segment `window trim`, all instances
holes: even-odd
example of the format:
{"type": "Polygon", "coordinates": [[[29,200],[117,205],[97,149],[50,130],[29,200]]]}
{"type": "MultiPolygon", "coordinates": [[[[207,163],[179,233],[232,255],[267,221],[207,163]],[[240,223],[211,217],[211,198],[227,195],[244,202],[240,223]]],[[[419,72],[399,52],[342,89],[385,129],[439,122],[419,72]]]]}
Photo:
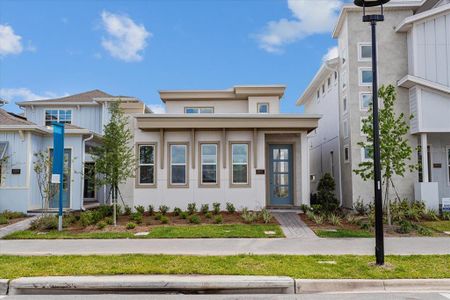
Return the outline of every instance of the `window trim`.
{"type": "Polygon", "coordinates": [[[250,188],[251,186],[251,172],[252,168],[251,163],[251,142],[249,141],[229,141],[229,187],[232,188],[250,188]],[[233,183],[233,174],[232,147],[233,144],[246,144],[248,145],[247,158],[247,183],[233,183]]]}
{"type": "Polygon", "coordinates": [[[372,92],[360,92],[359,95],[360,111],[366,112],[369,111],[369,106],[368,108],[364,108],[363,105],[363,95],[371,95],[372,97],[372,103],[373,101],[373,96],[372,92]]]}
{"type": "Polygon", "coordinates": [[[47,112],[48,111],[56,110],[58,112],[57,115],[57,122],[61,121],[60,120],[60,116],[59,111],[62,110],[66,111],[70,111],[71,117],[70,123],[63,123],[66,124],[73,124],[73,109],[57,108],[53,109],[44,109],[44,116],[43,114],[44,121],[44,126],[48,127],[53,125],[48,125],[46,124],[47,122],[46,118],[47,112]]]}
{"type": "Polygon", "coordinates": [[[344,119],[343,122],[343,135],[344,139],[348,138],[350,134],[349,129],[349,124],[348,119],[344,119]],[[347,133],[346,131],[347,128],[347,133]]]}
{"type": "Polygon", "coordinates": [[[260,114],[269,114],[270,112],[270,104],[267,102],[259,102],[261,103],[257,103],[257,113],[260,114]],[[266,113],[260,112],[259,113],[259,109],[261,105],[267,105],[267,111],[266,113]]]}
{"type": "Polygon", "coordinates": [[[363,58],[362,55],[362,47],[364,46],[368,46],[372,47],[371,42],[361,42],[357,44],[358,50],[358,61],[361,62],[371,62],[372,58],[373,57],[367,58],[363,58]]]}
{"type": "Polygon", "coordinates": [[[220,159],[221,161],[220,152],[220,141],[199,141],[198,144],[198,187],[201,188],[220,188],[220,159]],[[202,180],[202,172],[203,168],[202,159],[202,145],[206,145],[204,144],[209,144],[216,145],[217,149],[217,153],[216,170],[216,183],[203,183],[202,180]]]}
{"type": "Polygon", "coordinates": [[[168,166],[167,187],[169,188],[189,188],[189,178],[190,168],[189,170],[190,162],[190,142],[174,142],[176,141],[167,143],[167,162],[168,166]],[[186,183],[182,184],[175,184],[171,183],[172,179],[171,160],[171,146],[173,146],[174,145],[182,145],[186,146],[186,161],[185,165],[186,167],[186,183]]]}
{"type": "MultiPolygon", "coordinates": [[[[200,109],[212,109],[212,111],[211,113],[214,113],[215,111],[213,106],[185,106],[184,109],[184,114],[202,114],[200,111],[200,109]],[[187,109],[199,109],[199,112],[195,113],[186,113],[187,109]]],[[[209,113],[202,113],[204,114],[209,114],[209,113]]]]}
{"type": "Polygon", "coordinates": [[[372,71],[372,68],[370,67],[360,67],[358,68],[359,86],[364,87],[371,87],[373,83],[373,81],[370,83],[364,83],[363,80],[363,71],[372,71]]]}
{"type": "Polygon", "coordinates": [[[157,173],[158,168],[157,159],[158,158],[157,154],[158,147],[156,142],[152,142],[154,143],[136,143],[135,148],[136,146],[136,162],[137,166],[135,182],[135,187],[138,188],[157,188],[157,173]],[[140,166],[141,166],[139,157],[140,153],[140,147],[142,146],[153,146],[154,148],[154,182],[153,184],[149,183],[140,183],[140,166]]]}
{"type": "Polygon", "coordinates": [[[345,144],[343,147],[343,157],[344,163],[350,163],[350,146],[349,144],[345,144]],[[345,151],[347,149],[348,156],[346,159],[345,155],[345,151]]]}

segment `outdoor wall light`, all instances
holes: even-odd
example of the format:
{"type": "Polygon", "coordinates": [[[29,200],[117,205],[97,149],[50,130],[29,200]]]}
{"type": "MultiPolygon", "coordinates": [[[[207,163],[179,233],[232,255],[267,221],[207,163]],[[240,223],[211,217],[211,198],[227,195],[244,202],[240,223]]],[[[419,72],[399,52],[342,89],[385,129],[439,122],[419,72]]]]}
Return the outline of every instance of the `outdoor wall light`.
{"type": "Polygon", "coordinates": [[[383,220],[382,194],[381,185],[381,164],[379,126],[379,116],[378,93],[377,61],[376,30],[376,23],[384,21],[384,16],[383,5],[389,2],[391,0],[354,0],[355,5],[363,8],[363,22],[370,22],[371,26],[372,44],[372,89],[373,99],[372,103],[373,121],[373,151],[374,173],[374,188],[375,210],[375,232],[376,244],[375,248],[376,264],[379,265],[384,265],[384,243],[383,220]],[[366,7],[375,7],[380,5],[381,9],[381,14],[376,14],[366,15],[366,7]]]}

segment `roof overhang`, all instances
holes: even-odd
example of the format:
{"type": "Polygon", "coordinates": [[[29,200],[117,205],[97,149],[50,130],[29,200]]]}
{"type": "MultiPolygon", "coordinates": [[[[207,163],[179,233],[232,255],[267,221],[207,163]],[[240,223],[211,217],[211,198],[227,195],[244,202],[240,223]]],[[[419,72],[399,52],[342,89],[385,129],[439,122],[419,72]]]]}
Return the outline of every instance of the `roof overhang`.
{"type": "Polygon", "coordinates": [[[0,131],[28,131],[35,132],[41,134],[47,134],[51,132],[48,129],[41,127],[37,125],[0,125],[0,131]]]}
{"type": "Polygon", "coordinates": [[[142,130],[179,129],[202,129],[206,130],[211,129],[279,129],[288,130],[311,131],[317,128],[320,115],[278,114],[269,115],[253,114],[220,114],[200,115],[168,114],[134,114],[137,121],[137,127],[142,130]]]}
{"type": "Polygon", "coordinates": [[[36,106],[93,106],[98,105],[98,103],[93,101],[91,102],[65,102],[45,101],[27,101],[25,102],[17,102],[16,104],[21,107],[25,107],[27,106],[31,107],[36,106]]]}
{"type": "Polygon", "coordinates": [[[446,4],[423,12],[419,14],[408,17],[403,20],[396,28],[396,32],[405,32],[409,31],[412,27],[414,23],[419,22],[425,22],[427,19],[437,17],[435,16],[443,15],[447,14],[450,10],[450,4],[446,4]]]}
{"type": "Polygon", "coordinates": [[[239,85],[230,89],[220,90],[163,90],[159,91],[160,97],[163,102],[178,100],[245,100],[252,96],[276,96],[280,98],[284,95],[286,87],[285,85],[239,85]]]}
{"type": "Polygon", "coordinates": [[[407,75],[398,81],[397,84],[398,86],[406,88],[411,88],[418,85],[419,86],[425,87],[442,93],[449,94],[450,94],[450,89],[448,86],[440,84],[418,77],[410,75],[407,75]]]}

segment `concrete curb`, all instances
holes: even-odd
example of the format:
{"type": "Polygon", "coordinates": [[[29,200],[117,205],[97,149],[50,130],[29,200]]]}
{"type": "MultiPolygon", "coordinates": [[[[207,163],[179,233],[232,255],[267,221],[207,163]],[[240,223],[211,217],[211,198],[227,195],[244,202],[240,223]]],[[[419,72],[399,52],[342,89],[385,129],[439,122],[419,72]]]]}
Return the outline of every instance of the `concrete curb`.
{"type": "Polygon", "coordinates": [[[0,295],[7,295],[8,292],[9,280],[5,279],[0,279],[0,295]]]}
{"type": "Polygon", "coordinates": [[[174,275],[131,275],[129,276],[70,276],[40,277],[25,277],[11,280],[9,284],[9,295],[52,294],[92,294],[101,293],[107,291],[113,291],[117,293],[136,292],[178,292],[201,293],[234,294],[295,294],[295,283],[293,279],[289,277],[273,276],[226,276],[174,275]]]}
{"type": "Polygon", "coordinates": [[[296,294],[315,293],[340,292],[384,292],[407,291],[450,291],[450,279],[400,279],[378,280],[343,279],[296,279],[295,282],[296,290],[296,294]]]}

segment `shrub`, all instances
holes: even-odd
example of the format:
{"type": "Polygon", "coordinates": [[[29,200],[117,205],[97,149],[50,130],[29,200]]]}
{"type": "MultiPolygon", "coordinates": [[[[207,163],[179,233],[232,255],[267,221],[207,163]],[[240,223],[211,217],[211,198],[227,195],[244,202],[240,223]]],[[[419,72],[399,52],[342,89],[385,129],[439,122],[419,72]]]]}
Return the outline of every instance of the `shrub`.
{"type": "Polygon", "coordinates": [[[0,225],[8,224],[8,220],[5,216],[1,215],[0,216],[0,225]]]}
{"type": "Polygon", "coordinates": [[[434,210],[429,209],[425,212],[427,213],[423,216],[428,220],[433,221],[438,221],[439,219],[438,215],[437,214],[434,210]]]}
{"type": "Polygon", "coordinates": [[[420,235],[425,236],[431,236],[433,233],[434,232],[430,229],[419,225],[418,227],[417,225],[417,231],[420,235]]]}
{"type": "MultiPolygon", "coordinates": [[[[118,216],[122,215],[122,206],[118,205],[116,205],[116,216],[118,216]]],[[[113,212],[113,206],[111,206],[112,210],[113,212]]],[[[112,216],[112,213],[111,214],[112,216]]]]}
{"type": "Polygon", "coordinates": [[[108,217],[103,220],[109,225],[113,225],[114,222],[112,217],[108,217]]]}
{"type": "Polygon", "coordinates": [[[310,209],[310,207],[309,206],[305,204],[301,204],[300,209],[305,213],[309,211],[310,209]]]}
{"type": "Polygon", "coordinates": [[[208,213],[209,211],[209,205],[207,204],[202,204],[200,210],[201,213],[204,214],[208,213]]]}
{"type": "Polygon", "coordinates": [[[446,220],[450,221],[450,212],[443,212],[442,215],[442,220],[446,220]]]}
{"type": "Polygon", "coordinates": [[[135,206],[135,208],[136,212],[140,213],[142,216],[145,212],[145,210],[144,206],[140,205],[139,206],[135,206]]]}
{"type": "Polygon", "coordinates": [[[366,230],[367,231],[371,229],[371,227],[370,223],[366,222],[362,222],[360,225],[360,229],[362,230],[366,230]]]}
{"type": "Polygon", "coordinates": [[[155,210],[153,205],[149,205],[148,209],[149,215],[153,215],[155,211],[155,210]]]}
{"type": "Polygon", "coordinates": [[[54,215],[43,215],[38,218],[32,221],[31,224],[30,228],[33,230],[53,230],[58,229],[58,218],[54,215]]]}
{"type": "Polygon", "coordinates": [[[92,211],[86,211],[80,213],[80,221],[79,221],[81,226],[84,227],[88,227],[86,226],[92,225],[96,223],[95,220],[94,215],[92,211]]]}
{"type": "Polygon", "coordinates": [[[97,228],[100,229],[104,229],[107,225],[105,221],[101,221],[97,223],[97,228]]]}
{"type": "Polygon", "coordinates": [[[130,219],[132,221],[138,224],[142,223],[143,217],[141,213],[139,212],[135,212],[131,214],[130,219]]]}
{"type": "Polygon", "coordinates": [[[174,209],[174,216],[178,216],[181,215],[182,211],[180,208],[176,207],[174,209]]]}
{"type": "Polygon", "coordinates": [[[108,217],[113,215],[113,206],[106,205],[102,204],[96,210],[99,214],[100,216],[101,214],[101,219],[108,217]]]}
{"type": "Polygon", "coordinates": [[[322,214],[322,206],[319,204],[315,204],[311,206],[311,211],[315,213],[316,214],[322,214]]]}
{"type": "Polygon", "coordinates": [[[357,219],[354,215],[350,214],[349,213],[346,217],[346,222],[350,224],[356,224],[357,220],[357,219]]]}
{"type": "Polygon", "coordinates": [[[271,221],[273,217],[270,212],[266,209],[265,208],[261,210],[260,215],[261,218],[265,224],[271,223],[269,222],[271,221]]]}
{"type": "Polygon", "coordinates": [[[329,173],[325,173],[318,183],[318,191],[317,195],[318,199],[318,203],[320,204],[323,211],[327,213],[332,212],[336,212],[339,207],[339,202],[335,195],[335,182],[333,178],[329,173]]]}
{"type": "Polygon", "coordinates": [[[354,208],[356,211],[358,215],[365,215],[368,213],[368,209],[369,211],[367,204],[366,206],[360,197],[359,197],[354,206],[354,208]]]}
{"type": "Polygon", "coordinates": [[[200,224],[201,222],[201,220],[199,216],[197,215],[191,215],[189,219],[189,222],[195,224],[200,224]]]}
{"type": "Polygon", "coordinates": [[[315,213],[312,211],[310,210],[305,213],[307,217],[309,220],[313,220],[315,216],[315,213]]]}
{"type": "Polygon", "coordinates": [[[126,226],[127,227],[125,228],[130,230],[136,228],[136,224],[133,222],[128,222],[126,226]]]}
{"type": "Polygon", "coordinates": [[[214,219],[214,223],[217,224],[221,224],[223,223],[223,219],[222,215],[217,215],[214,219]]]}
{"type": "Polygon", "coordinates": [[[8,210],[4,210],[1,214],[0,212],[0,216],[2,216],[9,220],[10,219],[21,218],[26,217],[26,214],[25,214],[21,212],[8,210]]]}
{"type": "Polygon", "coordinates": [[[164,216],[160,213],[156,213],[155,216],[155,220],[161,220],[161,217],[164,216]]]}
{"type": "Polygon", "coordinates": [[[317,214],[318,215],[314,215],[313,219],[311,220],[318,225],[320,225],[324,223],[324,217],[321,215],[317,214]]]}
{"type": "Polygon", "coordinates": [[[212,213],[211,212],[207,212],[205,215],[206,218],[211,219],[212,217],[212,213]]]}
{"type": "Polygon", "coordinates": [[[236,211],[236,209],[233,203],[229,202],[227,202],[226,205],[226,209],[228,213],[235,213],[236,211]]]}
{"type": "Polygon", "coordinates": [[[162,215],[160,219],[160,222],[163,224],[168,224],[169,222],[169,218],[167,216],[163,215],[162,215]]]}
{"type": "Polygon", "coordinates": [[[341,217],[338,215],[333,213],[331,214],[330,214],[328,218],[328,222],[334,226],[340,226],[341,224],[341,217]]]}
{"type": "Polygon", "coordinates": [[[63,228],[67,227],[73,224],[77,221],[76,217],[72,214],[67,214],[63,216],[63,228]]]}
{"type": "Polygon", "coordinates": [[[410,233],[413,228],[413,226],[411,222],[406,220],[404,220],[399,223],[399,226],[396,231],[401,234],[405,234],[410,233]]]}
{"type": "Polygon", "coordinates": [[[213,211],[215,215],[216,213],[216,215],[220,213],[221,209],[220,208],[221,204],[217,202],[215,202],[211,205],[213,206],[213,211]]]}
{"type": "Polygon", "coordinates": [[[190,214],[186,211],[184,211],[180,213],[180,218],[183,219],[187,219],[187,218],[189,215],[190,214]]]}
{"type": "Polygon", "coordinates": [[[241,218],[242,218],[244,222],[249,224],[255,222],[258,218],[258,214],[256,212],[250,211],[249,212],[247,208],[244,208],[241,214],[241,218]]]}
{"type": "Polygon", "coordinates": [[[195,203],[189,203],[187,207],[187,212],[188,210],[189,215],[192,215],[196,213],[197,212],[197,208],[195,203]]]}
{"type": "Polygon", "coordinates": [[[128,215],[127,216],[131,215],[131,213],[132,211],[130,206],[126,205],[124,207],[124,215],[128,215]]]}
{"type": "Polygon", "coordinates": [[[159,205],[159,210],[162,215],[166,215],[169,210],[169,207],[165,205],[161,205],[160,207],[159,205]]]}

